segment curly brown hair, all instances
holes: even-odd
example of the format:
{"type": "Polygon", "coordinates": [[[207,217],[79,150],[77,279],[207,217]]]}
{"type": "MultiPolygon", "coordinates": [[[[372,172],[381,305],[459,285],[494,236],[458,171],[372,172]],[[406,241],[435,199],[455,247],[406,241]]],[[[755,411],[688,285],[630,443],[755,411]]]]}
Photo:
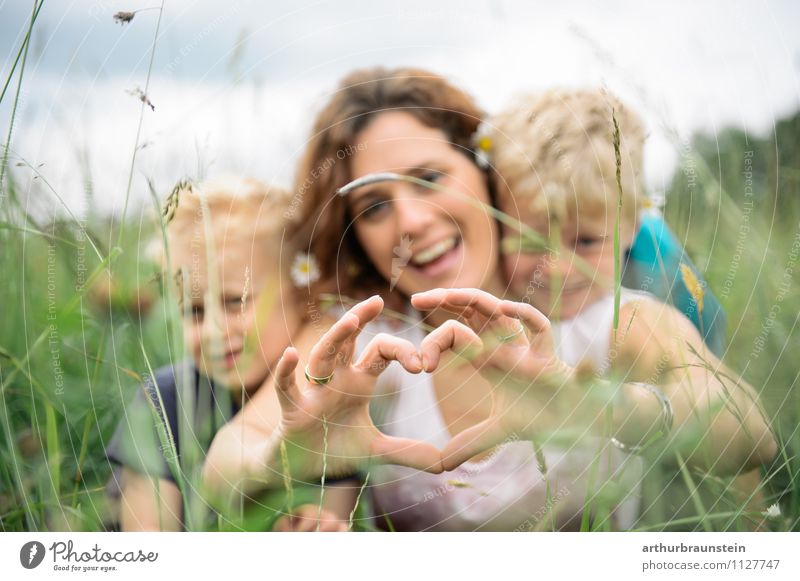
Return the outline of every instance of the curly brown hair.
{"type": "MultiPolygon", "coordinates": [[[[296,224],[295,240],[319,261],[321,279],[310,289],[312,297],[318,297],[320,293],[335,293],[357,298],[379,293],[387,297],[389,284],[373,266],[354,235],[345,198],[335,195],[336,190],[355,178],[350,170],[350,159],[358,149],[357,136],[377,114],[388,111],[403,111],[413,116],[425,126],[442,130],[453,147],[473,159],[472,138],[484,115],[471,96],[441,76],[424,70],[411,68],[389,69],[379,67],[356,71],[346,76],[318,115],[297,172],[292,203],[289,212],[296,224]]],[[[486,180],[492,197],[491,180],[486,180]]]]}

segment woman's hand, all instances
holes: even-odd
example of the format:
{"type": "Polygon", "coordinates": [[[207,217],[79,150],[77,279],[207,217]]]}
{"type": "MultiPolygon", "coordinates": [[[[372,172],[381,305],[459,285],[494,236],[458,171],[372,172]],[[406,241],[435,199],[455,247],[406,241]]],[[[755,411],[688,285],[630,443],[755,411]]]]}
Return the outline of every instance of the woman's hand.
{"type": "Polygon", "coordinates": [[[289,514],[283,516],[278,519],[272,529],[277,532],[346,532],[348,528],[347,522],[339,520],[334,513],[325,509],[320,510],[318,506],[313,504],[308,504],[297,507],[289,514]]]}
{"type": "MultiPolygon", "coordinates": [[[[502,300],[484,291],[477,289],[434,289],[413,295],[411,304],[420,311],[442,309],[458,315],[481,340],[483,347],[475,356],[473,363],[483,371],[493,371],[505,374],[512,372],[515,376],[539,383],[562,382],[573,374],[573,370],[557,358],[550,323],[546,316],[529,304],[502,300]]],[[[424,370],[430,371],[428,358],[433,358],[434,368],[438,361],[438,352],[423,353],[424,370]]],[[[441,331],[446,337],[451,331],[441,331]]],[[[427,344],[435,344],[429,340],[427,344]]]]}
{"type": "Polygon", "coordinates": [[[372,462],[397,464],[435,473],[442,472],[440,451],[429,443],[387,436],[377,429],[370,418],[369,405],[377,379],[392,361],[397,361],[410,373],[422,372],[422,361],[414,345],[407,341],[381,333],[371,340],[357,361],[353,362],[357,336],[366,324],[377,317],[383,308],[383,302],[377,295],[354,306],[322,336],[310,351],[304,379],[298,382],[298,352],[292,348],[287,349],[276,366],[275,385],[281,409],[281,419],[276,435],[285,447],[290,474],[294,477],[317,477],[324,473],[329,477],[347,476],[372,462]]]}
{"type": "Polygon", "coordinates": [[[455,436],[442,452],[444,469],[448,470],[511,437],[528,438],[538,431],[549,431],[563,425],[565,416],[570,416],[583,396],[574,379],[575,372],[556,356],[549,319],[531,305],[501,300],[479,289],[435,289],[412,296],[412,306],[423,311],[441,309],[457,314],[466,324],[453,320],[447,322],[428,335],[421,345],[423,371],[432,372],[439,364],[441,352],[447,349],[462,351],[474,366],[493,386],[493,409],[489,418],[455,436]]]}

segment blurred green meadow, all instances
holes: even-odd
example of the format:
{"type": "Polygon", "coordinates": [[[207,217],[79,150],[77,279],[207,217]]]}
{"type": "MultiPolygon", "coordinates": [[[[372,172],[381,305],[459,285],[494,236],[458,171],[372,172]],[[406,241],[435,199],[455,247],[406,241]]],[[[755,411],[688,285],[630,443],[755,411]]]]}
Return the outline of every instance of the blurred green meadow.
{"type": "MultiPolygon", "coordinates": [[[[46,172],[14,157],[10,130],[3,149],[0,201],[0,313],[0,530],[110,530],[116,525],[115,506],[108,493],[112,469],[103,451],[146,374],[163,365],[184,358],[180,314],[171,284],[147,258],[146,247],[162,232],[158,218],[168,192],[150,191],[152,205],[116,218],[94,212],[91,175],[84,176],[87,214],[74,217],[46,183],[46,172]]],[[[640,525],[645,530],[800,530],[800,432],[800,402],[797,396],[800,298],[796,284],[800,258],[800,112],[777,123],[771,134],[754,136],[732,128],[677,144],[681,161],[665,195],[664,214],[728,314],[728,343],[724,359],[759,391],[781,445],[779,457],[761,470],[761,484],[742,495],[733,492],[730,480],[663,466],[653,466],[643,492],[652,500],[640,525]],[[683,499],[679,511],[675,507],[675,497],[683,499]]],[[[216,518],[196,493],[201,456],[191,456],[180,469],[186,477],[181,484],[191,515],[186,528],[220,530],[269,530],[276,517],[292,505],[319,501],[319,489],[296,486],[230,515],[216,518]]],[[[27,46],[24,42],[0,99],[13,100],[19,96],[27,46]]],[[[371,529],[364,520],[355,530],[371,529]]],[[[13,106],[9,127],[16,123],[13,106]]]]}

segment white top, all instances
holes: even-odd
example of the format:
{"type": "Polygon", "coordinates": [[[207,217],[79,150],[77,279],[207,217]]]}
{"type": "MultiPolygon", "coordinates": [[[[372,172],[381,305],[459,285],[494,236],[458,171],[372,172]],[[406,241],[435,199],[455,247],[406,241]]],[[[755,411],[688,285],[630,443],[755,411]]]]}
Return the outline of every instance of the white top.
{"type": "MultiPolygon", "coordinates": [[[[615,528],[629,528],[635,521],[638,510],[638,483],[641,472],[641,459],[621,452],[608,442],[595,437],[584,437],[580,441],[560,444],[545,443],[539,457],[545,461],[541,467],[531,442],[512,440],[502,444],[480,461],[466,462],[455,470],[435,475],[396,465],[373,466],[370,470],[370,487],[379,524],[388,516],[396,530],[435,530],[448,531],[553,529],[578,529],[589,486],[595,493],[612,479],[615,484],[604,488],[603,497],[610,489],[619,501],[612,517],[615,528]]],[[[442,449],[451,437],[440,411],[432,379],[429,374],[412,375],[394,362],[380,377],[371,409],[375,424],[388,435],[418,439],[442,449]]],[[[571,367],[587,359],[601,372],[607,368],[613,311],[613,295],[608,295],[585,309],[573,319],[553,323],[557,355],[571,367]]],[[[418,325],[383,318],[368,325],[359,337],[357,351],[361,351],[377,333],[384,332],[403,338],[419,346],[426,333],[418,325]]],[[[645,293],[622,289],[621,305],[649,296],[645,293]]],[[[608,501],[597,501],[598,506],[608,505],[608,501]]]]}

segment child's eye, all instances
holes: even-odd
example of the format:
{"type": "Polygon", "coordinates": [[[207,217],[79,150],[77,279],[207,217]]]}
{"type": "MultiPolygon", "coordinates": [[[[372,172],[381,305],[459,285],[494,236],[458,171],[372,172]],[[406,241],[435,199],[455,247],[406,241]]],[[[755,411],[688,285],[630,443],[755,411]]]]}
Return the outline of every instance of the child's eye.
{"type": "Polygon", "coordinates": [[[201,305],[191,305],[190,309],[188,310],[186,314],[196,321],[202,321],[204,316],[204,307],[201,305]]]}
{"type": "Polygon", "coordinates": [[[576,248],[582,249],[590,248],[605,241],[603,237],[597,237],[585,236],[583,237],[578,237],[576,240],[576,248]]]}
{"type": "Polygon", "coordinates": [[[242,297],[231,297],[224,300],[223,304],[226,311],[230,312],[235,311],[240,311],[242,307],[242,297]]]}

